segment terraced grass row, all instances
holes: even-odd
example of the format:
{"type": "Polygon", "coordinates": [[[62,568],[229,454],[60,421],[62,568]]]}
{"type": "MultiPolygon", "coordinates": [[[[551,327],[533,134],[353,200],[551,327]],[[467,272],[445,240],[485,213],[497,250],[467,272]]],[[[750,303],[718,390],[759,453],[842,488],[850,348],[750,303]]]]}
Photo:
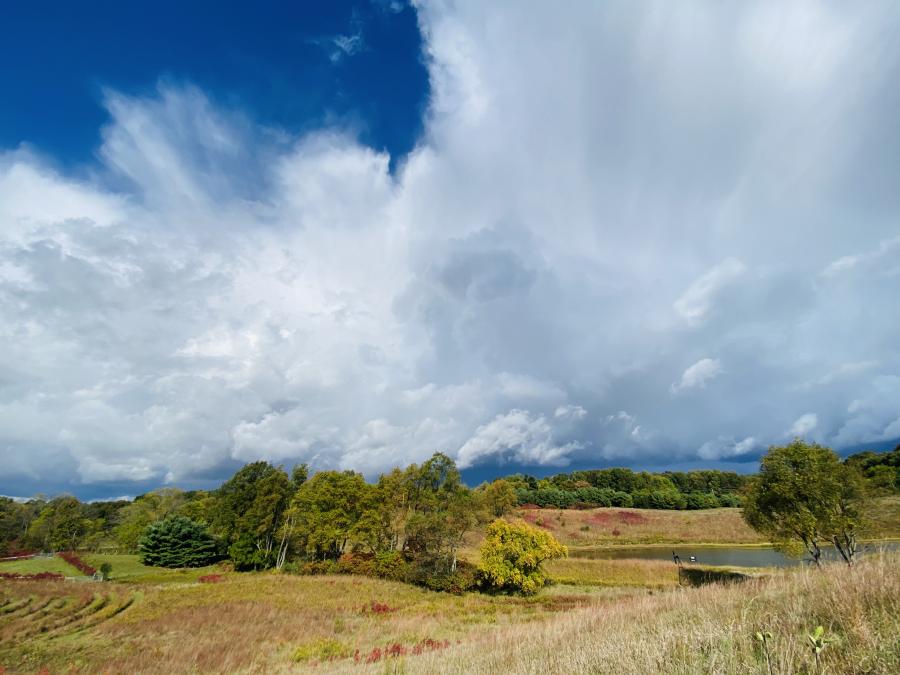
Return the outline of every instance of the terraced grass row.
{"type": "Polygon", "coordinates": [[[110,589],[109,585],[99,588],[92,584],[90,588],[73,588],[70,583],[42,584],[41,589],[24,588],[17,584],[6,584],[0,590],[0,652],[25,641],[41,638],[52,640],[93,628],[126,610],[134,603],[139,593],[132,590],[110,589]]]}

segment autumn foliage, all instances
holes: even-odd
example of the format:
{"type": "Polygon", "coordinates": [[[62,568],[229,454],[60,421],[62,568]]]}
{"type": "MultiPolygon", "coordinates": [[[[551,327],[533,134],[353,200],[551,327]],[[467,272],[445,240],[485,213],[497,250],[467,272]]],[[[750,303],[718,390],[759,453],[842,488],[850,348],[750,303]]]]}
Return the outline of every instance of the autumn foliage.
{"type": "Polygon", "coordinates": [[[567,548],[562,545],[549,533],[526,524],[515,524],[502,520],[496,520],[488,526],[487,535],[481,547],[481,560],[478,568],[483,584],[490,589],[509,592],[520,592],[527,595],[534,593],[546,584],[547,577],[541,565],[545,561],[567,556],[567,548]]]}

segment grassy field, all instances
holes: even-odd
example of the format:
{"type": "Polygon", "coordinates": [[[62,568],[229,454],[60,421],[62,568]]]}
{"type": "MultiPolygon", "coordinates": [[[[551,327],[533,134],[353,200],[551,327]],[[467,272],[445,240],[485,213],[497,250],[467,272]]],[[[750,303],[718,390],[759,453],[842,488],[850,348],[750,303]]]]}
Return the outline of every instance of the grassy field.
{"type": "Polygon", "coordinates": [[[506,627],[539,624],[573,608],[607,605],[644,590],[561,588],[530,599],[469,594],[461,597],[431,592],[403,584],[358,577],[304,577],[268,574],[230,574],[220,583],[129,584],[26,582],[0,584],[0,666],[30,672],[46,666],[52,671],[154,673],[193,672],[275,672],[311,666],[334,655],[351,661],[357,651],[365,661],[377,650],[424,651],[468,643],[506,627]]]}
{"type": "Polygon", "coordinates": [[[552,532],[557,539],[569,546],[673,544],[678,543],[702,543],[757,544],[765,541],[743,522],[740,509],[716,509],[697,511],[672,511],[614,508],[599,508],[586,510],[535,509],[518,511],[518,515],[524,520],[552,532]]]}
{"type": "MultiPolygon", "coordinates": [[[[900,672],[900,559],[895,555],[868,559],[851,572],[837,563],[823,570],[799,569],[740,584],[707,586],[632,597],[608,607],[579,609],[528,629],[527,636],[515,628],[501,630],[474,644],[408,660],[404,673],[500,673],[553,675],[567,673],[617,673],[625,675],[659,672],[678,675],[706,673],[766,673],[765,656],[754,634],[760,630],[772,633],[769,649],[774,674],[792,675],[801,673],[888,674],[900,672]],[[821,669],[817,669],[806,636],[821,624],[831,641],[821,654],[821,669]]],[[[341,663],[338,672],[362,672],[341,663]]]]}
{"type": "Polygon", "coordinates": [[[33,558],[20,560],[0,562],[0,572],[8,573],[29,574],[35,574],[45,572],[50,572],[62,574],[65,576],[78,576],[83,574],[81,572],[67,563],[59,557],[54,556],[49,558],[33,558]]]}
{"type": "MultiPolygon", "coordinates": [[[[645,673],[765,673],[764,655],[752,635],[769,630],[773,673],[815,673],[805,636],[820,624],[834,640],[824,650],[822,673],[900,673],[900,553],[868,556],[852,571],[838,564],[821,571],[804,567],[772,571],[736,584],[690,588],[679,586],[676,567],[669,561],[563,559],[546,565],[554,584],[532,599],[472,593],[459,597],[392,582],[351,576],[304,577],[270,573],[233,573],[220,566],[190,570],[163,570],[142,565],[135,555],[81,554],[92,567],[110,562],[113,582],[0,581],[0,672],[135,673],[227,672],[232,673],[338,672],[359,673],[645,673]],[[199,577],[213,573],[221,575],[219,583],[200,583],[199,577]]],[[[597,509],[589,511],[522,511],[524,518],[540,523],[568,544],[759,543],[745,532],[737,511],[667,512],[630,509],[597,509]]],[[[885,536],[897,531],[900,499],[879,500],[877,529],[885,536]]],[[[4,563],[0,568],[30,573],[61,565],[66,575],[74,572],[57,558],[4,563]]],[[[467,551],[474,555],[477,539],[467,551]]]]}
{"type": "MultiPolygon", "coordinates": [[[[303,577],[272,574],[226,574],[222,583],[120,583],[0,582],[0,664],[10,672],[36,672],[45,667],[51,672],[169,673],[192,672],[264,673],[298,672],[517,673],[765,673],[762,653],[752,637],[756,631],[772,632],[771,655],[778,673],[812,673],[812,656],[804,636],[820,624],[835,641],[825,647],[823,673],[900,673],[900,556],[865,558],[854,571],[837,564],[820,571],[803,567],[732,585],[686,588],[675,586],[669,578],[655,588],[608,588],[557,584],[534,598],[439,594],[402,584],[349,576],[303,577]]],[[[580,566],[626,561],[570,561],[554,569],[554,575],[592,576],[580,566]]],[[[653,562],[640,571],[645,581],[657,581],[653,562]]],[[[635,573],[620,569],[620,580],[635,573]]]]}
{"type": "Polygon", "coordinates": [[[887,538],[896,539],[900,538],[900,494],[879,498],[873,501],[873,506],[869,515],[870,521],[867,528],[867,535],[874,538],[887,538]]]}
{"type": "Polygon", "coordinates": [[[145,566],[140,561],[138,555],[124,554],[99,554],[85,553],[80,556],[88,564],[98,569],[105,562],[112,564],[110,580],[115,582],[146,583],[150,584],[195,582],[199,577],[220,571],[216,566],[186,569],[169,569],[145,566]]]}
{"type": "Polygon", "coordinates": [[[567,558],[550,562],[545,566],[552,580],[558,584],[617,587],[641,587],[656,588],[673,587],[678,584],[678,569],[671,561],[638,560],[612,560],[567,558]]]}
{"type": "MultiPolygon", "coordinates": [[[[607,545],[700,544],[730,544],[747,545],[762,544],[766,541],[743,521],[740,509],[727,508],[693,511],[674,511],[614,508],[600,508],[583,510],[536,509],[519,510],[516,515],[526,521],[550,531],[561,542],[571,547],[607,545]]],[[[900,495],[874,499],[870,525],[864,535],[873,538],[900,538],[900,495]]]]}

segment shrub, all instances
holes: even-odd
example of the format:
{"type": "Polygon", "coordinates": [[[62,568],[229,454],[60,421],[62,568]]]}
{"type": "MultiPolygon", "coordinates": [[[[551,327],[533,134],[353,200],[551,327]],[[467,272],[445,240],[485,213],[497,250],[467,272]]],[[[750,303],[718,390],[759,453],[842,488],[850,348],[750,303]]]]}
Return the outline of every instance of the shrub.
{"type": "Polygon", "coordinates": [[[149,526],[140,542],[141,559],[144,564],[165,567],[198,567],[210,564],[218,558],[216,541],[203,526],[183,516],[172,516],[149,526]]]}
{"type": "Polygon", "coordinates": [[[80,571],[87,576],[92,576],[98,571],[94,568],[86,563],[73,551],[66,551],[57,553],[57,555],[66,562],[80,571]]]}
{"type": "Polygon", "coordinates": [[[709,509],[719,507],[719,499],[714,493],[693,492],[686,495],[686,508],[692,510],[709,509]]]}
{"type": "Polygon", "coordinates": [[[550,534],[525,524],[513,524],[500,520],[496,520],[488,526],[486,537],[481,547],[481,559],[478,569],[480,579],[483,585],[490,589],[528,594],[533,594],[546,583],[546,576],[541,566],[544,561],[567,556],[567,550],[550,534]]]}
{"type": "Polygon", "coordinates": [[[396,581],[403,581],[407,579],[409,575],[409,564],[400,552],[395,551],[376,553],[373,562],[372,567],[374,575],[380,578],[396,581]]]}
{"type": "Polygon", "coordinates": [[[364,615],[370,614],[381,615],[388,614],[396,611],[396,608],[392,608],[387,604],[376,601],[372,601],[369,605],[363,605],[361,612],[364,615]]]}
{"type": "Polygon", "coordinates": [[[638,508],[653,509],[684,510],[687,506],[687,499],[684,495],[673,489],[665,490],[643,490],[638,492],[633,495],[633,505],[638,508]]]}
{"type": "Polygon", "coordinates": [[[352,653],[349,646],[339,641],[328,638],[322,638],[300,646],[293,652],[292,659],[296,662],[307,662],[313,660],[327,661],[337,659],[350,657],[352,653]]]}
{"type": "Polygon", "coordinates": [[[414,568],[411,575],[411,581],[430,590],[460,595],[477,587],[479,579],[478,569],[473,565],[464,561],[458,561],[455,571],[435,573],[430,566],[414,568]]]}
{"type": "Polygon", "coordinates": [[[625,511],[619,511],[617,514],[619,521],[626,524],[633,524],[638,525],[647,523],[648,519],[640,513],[625,511]]]}
{"type": "Polygon", "coordinates": [[[198,581],[201,583],[219,583],[224,581],[225,577],[220,574],[209,574],[198,577],[198,581]]]}
{"type": "Polygon", "coordinates": [[[724,493],[717,496],[720,507],[729,507],[734,508],[742,506],[742,499],[738,494],[732,493],[724,493]]]}
{"type": "Polygon", "coordinates": [[[4,579],[17,581],[26,580],[30,581],[53,580],[61,580],[65,578],[62,574],[54,572],[43,572],[31,574],[14,573],[0,572],[0,578],[4,579]]]}

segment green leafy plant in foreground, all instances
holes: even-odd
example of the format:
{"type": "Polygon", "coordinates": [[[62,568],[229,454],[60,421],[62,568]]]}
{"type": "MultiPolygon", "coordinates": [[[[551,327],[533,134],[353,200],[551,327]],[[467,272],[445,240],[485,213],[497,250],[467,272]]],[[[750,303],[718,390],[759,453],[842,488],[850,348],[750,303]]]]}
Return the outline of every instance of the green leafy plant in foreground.
{"type": "Polygon", "coordinates": [[[807,639],[813,652],[816,672],[820,673],[820,655],[828,644],[834,642],[833,638],[825,637],[825,630],[820,624],[811,635],[807,635],[807,639]]]}

